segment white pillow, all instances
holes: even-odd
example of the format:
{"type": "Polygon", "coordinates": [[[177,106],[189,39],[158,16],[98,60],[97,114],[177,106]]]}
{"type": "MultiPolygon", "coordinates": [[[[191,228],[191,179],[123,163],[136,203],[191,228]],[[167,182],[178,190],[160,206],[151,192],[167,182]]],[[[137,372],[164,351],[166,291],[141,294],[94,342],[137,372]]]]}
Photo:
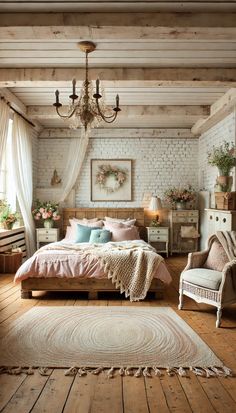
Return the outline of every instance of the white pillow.
{"type": "Polygon", "coordinates": [[[129,219],[131,218],[126,219],[122,219],[107,217],[105,217],[105,220],[106,222],[121,223],[128,226],[133,226],[135,224],[136,220],[137,219],[129,219]]]}

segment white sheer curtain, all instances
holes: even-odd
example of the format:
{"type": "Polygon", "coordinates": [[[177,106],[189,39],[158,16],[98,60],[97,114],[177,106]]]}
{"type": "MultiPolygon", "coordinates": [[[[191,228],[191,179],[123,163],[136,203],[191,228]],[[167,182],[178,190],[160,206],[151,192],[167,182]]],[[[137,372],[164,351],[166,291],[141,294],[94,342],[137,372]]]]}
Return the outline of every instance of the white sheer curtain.
{"type": "Polygon", "coordinates": [[[3,167],[3,159],[5,151],[6,143],[7,139],[9,122],[10,116],[10,108],[8,104],[2,99],[0,99],[0,172],[3,167]]]}
{"type": "Polygon", "coordinates": [[[88,145],[89,139],[88,133],[84,133],[82,129],[80,138],[72,138],[70,142],[69,150],[68,155],[67,162],[62,178],[62,184],[63,186],[59,201],[59,202],[63,202],[67,197],[75,184],[80,172],[85,156],[88,145]]]}
{"type": "Polygon", "coordinates": [[[35,250],[35,241],[34,233],[35,229],[31,211],[33,191],[32,170],[32,147],[31,132],[29,127],[25,121],[18,115],[14,113],[12,136],[12,146],[11,144],[12,152],[12,174],[16,189],[16,193],[21,213],[23,218],[25,229],[27,253],[27,256],[31,256],[35,250]]]}

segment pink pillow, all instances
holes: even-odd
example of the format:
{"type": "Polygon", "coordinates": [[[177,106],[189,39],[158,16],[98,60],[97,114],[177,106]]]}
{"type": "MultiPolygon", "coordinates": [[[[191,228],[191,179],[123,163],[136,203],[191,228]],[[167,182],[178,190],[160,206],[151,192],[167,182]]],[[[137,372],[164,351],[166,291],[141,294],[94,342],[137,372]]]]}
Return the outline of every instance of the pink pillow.
{"type": "Polygon", "coordinates": [[[105,217],[105,222],[114,223],[121,223],[127,226],[127,225],[129,226],[133,226],[135,224],[136,220],[137,219],[122,219],[107,217],[105,217]]]}
{"type": "Polygon", "coordinates": [[[217,271],[222,271],[226,263],[230,262],[229,261],[228,257],[223,247],[217,238],[212,244],[207,258],[203,266],[204,268],[211,269],[217,271]]]}
{"type": "Polygon", "coordinates": [[[105,227],[105,229],[110,230],[108,231],[112,232],[112,236],[111,241],[117,242],[122,241],[131,240],[135,240],[140,239],[137,227],[133,226],[128,226],[124,224],[120,223],[113,223],[104,221],[105,227]]]}

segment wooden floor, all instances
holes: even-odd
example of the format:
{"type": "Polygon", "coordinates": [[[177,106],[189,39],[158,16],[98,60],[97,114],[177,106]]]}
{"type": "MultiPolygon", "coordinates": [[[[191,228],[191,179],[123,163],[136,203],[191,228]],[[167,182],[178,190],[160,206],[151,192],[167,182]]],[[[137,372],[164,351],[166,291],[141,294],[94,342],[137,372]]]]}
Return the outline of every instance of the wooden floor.
{"type": "MultiPolygon", "coordinates": [[[[148,378],[118,377],[109,380],[104,374],[98,376],[90,375],[83,377],[66,377],[60,369],[50,370],[50,376],[40,376],[38,372],[31,376],[22,375],[16,376],[0,375],[0,411],[6,413],[41,413],[45,412],[56,413],[163,413],[171,412],[180,413],[186,412],[209,413],[215,412],[230,413],[236,412],[236,378],[212,378],[208,379],[191,375],[191,378],[173,377],[168,376],[148,378]]],[[[19,287],[13,284],[11,275],[0,275],[0,320],[1,326],[5,326],[11,321],[17,318],[33,306],[97,305],[102,306],[122,305],[129,306],[171,306],[202,338],[225,364],[236,372],[236,306],[232,306],[223,311],[223,317],[222,328],[216,330],[215,325],[216,316],[213,308],[202,304],[198,305],[190,299],[185,298],[185,311],[177,311],[179,273],[187,260],[183,257],[170,257],[167,262],[173,277],[173,283],[166,291],[164,300],[156,301],[150,299],[140,303],[131,303],[118,297],[104,297],[100,300],[88,301],[85,296],[80,300],[76,295],[62,294],[39,294],[31,300],[20,300],[19,287]]]]}

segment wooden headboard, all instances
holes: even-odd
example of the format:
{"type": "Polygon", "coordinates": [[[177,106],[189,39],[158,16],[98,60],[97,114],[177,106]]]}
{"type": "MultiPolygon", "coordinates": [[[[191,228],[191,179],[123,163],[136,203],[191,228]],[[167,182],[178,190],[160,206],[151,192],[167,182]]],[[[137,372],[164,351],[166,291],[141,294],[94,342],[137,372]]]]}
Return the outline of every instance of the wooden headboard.
{"type": "Polygon", "coordinates": [[[64,208],[62,213],[63,223],[63,232],[65,235],[66,227],[70,225],[69,220],[74,217],[78,219],[88,218],[86,219],[98,218],[103,219],[107,216],[114,218],[123,219],[132,218],[130,219],[136,218],[136,225],[140,227],[144,227],[144,208],[64,208]]]}

